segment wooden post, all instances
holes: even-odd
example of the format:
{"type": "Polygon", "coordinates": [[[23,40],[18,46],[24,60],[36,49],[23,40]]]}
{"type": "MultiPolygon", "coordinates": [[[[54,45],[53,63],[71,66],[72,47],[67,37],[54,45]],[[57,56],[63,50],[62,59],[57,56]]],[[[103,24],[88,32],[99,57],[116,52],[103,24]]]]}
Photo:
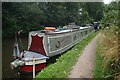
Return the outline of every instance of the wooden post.
{"type": "Polygon", "coordinates": [[[33,56],[33,78],[35,78],[35,58],[33,56]]]}

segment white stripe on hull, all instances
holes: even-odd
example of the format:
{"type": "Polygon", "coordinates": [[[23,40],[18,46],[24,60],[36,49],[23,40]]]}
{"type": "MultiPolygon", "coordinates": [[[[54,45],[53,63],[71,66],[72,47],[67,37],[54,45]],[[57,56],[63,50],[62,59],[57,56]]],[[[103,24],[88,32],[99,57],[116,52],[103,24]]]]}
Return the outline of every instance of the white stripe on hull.
{"type": "MultiPolygon", "coordinates": [[[[46,63],[46,59],[42,60],[39,60],[35,61],[35,65],[38,64],[46,63]]],[[[25,61],[25,65],[33,65],[33,61],[25,61]]]]}

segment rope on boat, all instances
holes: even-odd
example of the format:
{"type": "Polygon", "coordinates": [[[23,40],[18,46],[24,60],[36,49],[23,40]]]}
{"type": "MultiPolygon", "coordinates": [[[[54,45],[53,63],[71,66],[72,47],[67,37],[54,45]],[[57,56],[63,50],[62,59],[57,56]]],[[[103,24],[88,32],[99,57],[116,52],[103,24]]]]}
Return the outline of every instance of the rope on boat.
{"type": "Polygon", "coordinates": [[[24,47],[22,41],[20,37],[20,33],[24,30],[22,30],[18,31],[18,33],[19,41],[21,45],[22,51],[24,51],[24,47]]]}

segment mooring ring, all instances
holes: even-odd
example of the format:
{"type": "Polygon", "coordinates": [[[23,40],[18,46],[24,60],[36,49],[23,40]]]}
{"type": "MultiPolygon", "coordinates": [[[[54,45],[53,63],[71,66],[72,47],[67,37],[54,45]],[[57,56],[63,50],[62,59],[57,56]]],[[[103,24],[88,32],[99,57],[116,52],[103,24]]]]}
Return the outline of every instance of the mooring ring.
{"type": "Polygon", "coordinates": [[[58,48],[60,47],[60,41],[57,41],[57,44],[55,45],[57,49],[58,48]]]}

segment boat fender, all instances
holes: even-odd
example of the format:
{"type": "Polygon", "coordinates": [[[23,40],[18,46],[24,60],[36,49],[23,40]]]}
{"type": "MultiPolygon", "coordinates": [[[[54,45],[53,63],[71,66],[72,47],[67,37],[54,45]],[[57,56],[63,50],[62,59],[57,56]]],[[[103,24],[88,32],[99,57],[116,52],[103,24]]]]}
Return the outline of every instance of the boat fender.
{"type": "Polygon", "coordinates": [[[57,44],[55,45],[57,49],[58,48],[60,47],[60,41],[57,41],[57,44]]]}
{"type": "Polygon", "coordinates": [[[11,68],[14,69],[20,67],[18,66],[23,66],[25,63],[22,61],[17,59],[15,60],[14,61],[10,63],[11,68]]]}

